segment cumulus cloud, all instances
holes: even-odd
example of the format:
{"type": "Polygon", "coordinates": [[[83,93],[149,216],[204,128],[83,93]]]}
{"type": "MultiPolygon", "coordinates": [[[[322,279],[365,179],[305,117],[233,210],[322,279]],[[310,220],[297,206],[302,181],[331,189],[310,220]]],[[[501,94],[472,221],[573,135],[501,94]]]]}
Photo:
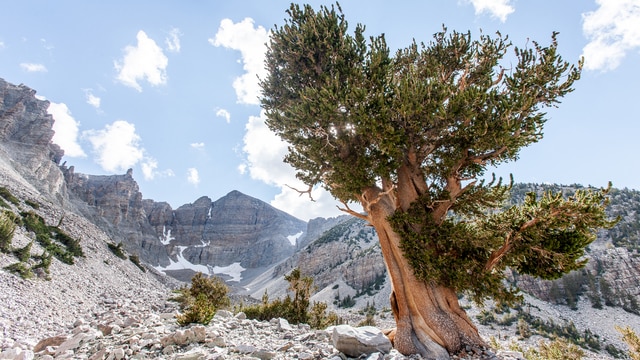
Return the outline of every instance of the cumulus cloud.
{"type": "Polygon", "coordinates": [[[515,11],[514,7],[510,4],[511,0],[469,0],[472,4],[475,9],[475,14],[478,15],[484,13],[489,13],[493,17],[500,19],[500,21],[504,23],[509,15],[515,11]]]}
{"type": "Polygon", "coordinates": [[[216,116],[221,117],[225,119],[227,123],[230,123],[231,115],[227,110],[223,109],[218,109],[216,112],[216,116]]]}
{"type": "Polygon", "coordinates": [[[608,71],[617,68],[628,52],[640,49],[640,7],[637,0],[595,0],[599,7],[594,11],[583,13],[583,31],[589,42],[583,49],[586,69],[608,71]]]}
{"type": "Polygon", "coordinates": [[[79,127],[80,123],[75,120],[66,104],[50,102],[47,112],[53,116],[54,120],[53,129],[55,133],[53,137],[52,142],[60,146],[65,152],[65,156],[80,158],[87,156],[78,142],[79,127]]]}
{"type": "Polygon", "coordinates": [[[181,49],[180,37],[182,34],[178,28],[172,28],[169,33],[167,37],[166,39],[165,37],[165,43],[167,51],[177,53],[179,53],[181,49]]]}
{"type": "Polygon", "coordinates": [[[195,149],[204,149],[205,145],[203,142],[198,142],[200,143],[191,143],[190,146],[195,149]]]}
{"type": "Polygon", "coordinates": [[[137,46],[125,46],[123,60],[113,62],[117,73],[116,79],[123,84],[142,92],[142,88],[138,81],[145,80],[153,86],[163,85],[167,82],[166,69],[168,64],[168,60],[161,48],[157,45],[155,41],[149,38],[144,31],[140,30],[137,34],[137,46]]]}
{"type": "Polygon", "coordinates": [[[197,169],[195,168],[189,168],[187,171],[187,181],[192,184],[197,186],[200,182],[199,173],[197,169]]]}
{"type": "Polygon", "coordinates": [[[45,65],[36,63],[21,63],[20,66],[24,71],[31,72],[46,72],[48,71],[45,65]]]}
{"type": "Polygon", "coordinates": [[[214,38],[208,39],[209,43],[217,47],[221,46],[227,48],[240,51],[241,55],[241,60],[245,73],[234,80],[233,85],[239,103],[258,105],[259,103],[260,89],[258,79],[264,77],[264,62],[266,50],[266,44],[269,38],[268,31],[262,26],[254,27],[254,21],[250,18],[246,18],[240,22],[234,23],[229,19],[223,19],[217,32],[214,38]]]}
{"type": "Polygon", "coordinates": [[[323,189],[317,188],[312,191],[312,196],[315,201],[311,202],[307,194],[302,195],[291,188],[306,190],[307,186],[295,178],[295,170],[289,165],[283,162],[284,156],[287,152],[287,144],[269,130],[265,123],[265,116],[263,111],[260,116],[251,116],[246,126],[246,131],[243,141],[243,151],[246,157],[246,162],[237,168],[242,173],[248,173],[252,178],[280,188],[281,191],[270,204],[297,217],[306,220],[321,216],[325,218],[342,214],[336,207],[337,201],[323,189]]]}
{"type": "Polygon", "coordinates": [[[87,103],[93,107],[97,109],[99,109],[101,104],[101,98],[93,94],[91,89],[86,89],[85,92],[85,98],[87,103]]]}
{"type": "Polygon", "coordinates": [[[1,49],[5,48],[5,44],[4,41],[0,41],[0,49],[1,49]]]}
{"type": "Polygon", "coordinates": [[[106,171],[113,173],[125,171],[145,159],[144,150],[141,146],[141,141],[140,136],[136,133],[134,124],[128,122],[123,120],[117,120],[111,124],[107,124],[104,129],[98,130],[89,130],[82,133],[92,145],[96,157],[95,161],[106,171]]]}

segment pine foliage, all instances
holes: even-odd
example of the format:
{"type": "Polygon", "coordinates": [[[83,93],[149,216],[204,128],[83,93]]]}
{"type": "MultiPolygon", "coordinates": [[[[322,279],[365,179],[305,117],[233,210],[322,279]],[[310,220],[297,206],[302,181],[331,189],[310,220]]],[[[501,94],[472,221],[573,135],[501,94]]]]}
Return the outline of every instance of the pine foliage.
{"type": "Polygon", "coordinates": [[[420,279],[470,293],[477,302],[491,296],[507,301],[515,301],[515,290],[504,286],[503,269],[508,266],[520,273],[551,279],[583,266],[584,248],[594,240],[596,229],[614,225],[604,214],[608,189],[579,191],[568,198],[559,193],[527,194],[523,203],[503,209],[511,187],[500,180],[485,180],[487,168],[518,159],[519,150],[542,139],[546,115],[545,108],[557,106],[580,77],[582,64],[572,65],[558,54],[557,32],[552,34],[550,44],[546,46],[534,41],[524,48],[514,47],[507,36],[463,33],[442,28],[427,44],[414,42],[392,55],[382,35],[365,38],[363,25],[357,24],[351,34],[339,5],[321,7],[317,12],[311,7],[292,4],[284,25],[273,28],[266,58],[267,75],[261,82],[267,126],[290,145],[284,160],[297,170],[297,177],[310,187],[321,185],[343,203],[378,201],[362,195],[372,189],[395,200],[395,214],[388,219],[402,239],[402,250],[420,279]],[[504,59],[511,50],[513,62],[503,66],[504,59]],[[401,201],[411,197],[411,206],[401,206],[401,201]]]}

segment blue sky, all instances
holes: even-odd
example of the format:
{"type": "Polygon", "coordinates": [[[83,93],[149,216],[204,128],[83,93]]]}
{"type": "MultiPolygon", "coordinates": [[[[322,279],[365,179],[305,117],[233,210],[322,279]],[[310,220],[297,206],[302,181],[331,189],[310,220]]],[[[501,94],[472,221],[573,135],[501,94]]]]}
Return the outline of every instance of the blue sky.
{"type": "MultiPolygon", "coordinates": [[[[315,203],[286,187],[298,187],[291,168],[281,162],[286,147],[265,128],[258,101],[257,77],[263,74],[262,62],[269,31],[284,21],[290,1],[69,1],[3,1],[0,16],[0,77],[10,82],[30,86],[52,103],[48,111],[55,117],[56,142],[66,150],[65,161],[79,172],[90,174],[122,174],[131,167],[144,198],[168,202],[175,208],[205,195],[215,200],[233,190],[254,196],[305,220],[313,217],[338,215],[335,201],[320,189],[314,190],[315,203]]],[[[521,151],[521,160],[496,168],[497,175],[507,176],[511,172],[517,182],[548,182],[604,186],[611,180],[615,187],[640,189],[640,124],[638,112],[640,73],[640,0],[517,0],[460,0],[400,1],[342,1],[342,8],[353,30],[356,23],[365,24],[368,36],[384,33],[392,50],[408,46],[412,40],[428,42],[445,24],[450,30],[506,34],[517,47],[531,46],[531,40],[548,45],[552,31],[559,31],[560,54],[571,63],[584,56],[585,66],[582,78],[557,109],[550,109],[544,140],[521,151]]],[[[316,9],[327,2],[310,2],[316,9]]]]}

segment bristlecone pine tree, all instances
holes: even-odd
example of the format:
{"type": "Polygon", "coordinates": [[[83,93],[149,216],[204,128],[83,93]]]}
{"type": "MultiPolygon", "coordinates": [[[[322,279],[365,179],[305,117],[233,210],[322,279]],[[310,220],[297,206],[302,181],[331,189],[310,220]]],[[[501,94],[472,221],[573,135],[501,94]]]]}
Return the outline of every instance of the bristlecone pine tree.
{"type": "Polygon", "coordinates": [[[392,336],[395,348],[404,354],[418,353],[427,358],[445,359],[467,346],[485,346],[476,328],[459,304],[457,294],[466,293],[478,301],[492,297],[501,300],[515,300],[517,291],[504,285],[504,268],[509,267],[517,272],[552,279],[586,264],[582,259],[585,247],[594,240],[596,229],[613,225],[604,214],[606,191],[579,191],[569,199],[549,193],[539,198],[529,193],[523,204],[506,209],[502,206],[510,188],[499,180],[483,181],[488,167],[517,159],[520,149],[541,139],[545,117],[544,108],[557,105],[580,77],[581,63],[573,66],[559,57],[555,33],[546,47],[532,41],[532,48],[516,49],[507,69],[499,63],[512,47],[507,37],[480,35],[476,41],[469,33],[448,32],[445,27],[427,44],[413,43],[391,55],[382,35],[365,40],[363,25],[357,25],[351,36],[339,5],[314,10],[309,6],[290,5],[284,25],[274,27],[266,56],[267,75],[261,82],[268,127],[291,145],[285,161],[297,169],[297,175],[310,189],[320,184],[344,204],[343,210],[370,222],[376,229],[392,284],[391,306],[398,326],[392,336]],[[348,203],[361,203],[365,213],[354,212],[348,203]]]}

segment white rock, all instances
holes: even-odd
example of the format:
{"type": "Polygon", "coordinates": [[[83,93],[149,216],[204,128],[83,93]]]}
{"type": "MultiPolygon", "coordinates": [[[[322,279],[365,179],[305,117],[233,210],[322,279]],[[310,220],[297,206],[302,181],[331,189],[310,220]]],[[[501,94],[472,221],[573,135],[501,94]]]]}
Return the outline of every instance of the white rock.
{"type": "Polygon", "coordinates": [[[293,329],[293,328],[286,319],[280,318],[278,318],[277,321],[277,330],[280,331],[292,331],[293,329]]]}
{"type": "Polygon", "coordinates": [[[388,353],[392,348],[390,340],[384,335],[380,329],[371,326],[367,326],[355,328],[348,325],[339,325],[332,328],[332,339],[334,347],[339,351],[351,357],[357,357],[377,352],[388,353]]]}

